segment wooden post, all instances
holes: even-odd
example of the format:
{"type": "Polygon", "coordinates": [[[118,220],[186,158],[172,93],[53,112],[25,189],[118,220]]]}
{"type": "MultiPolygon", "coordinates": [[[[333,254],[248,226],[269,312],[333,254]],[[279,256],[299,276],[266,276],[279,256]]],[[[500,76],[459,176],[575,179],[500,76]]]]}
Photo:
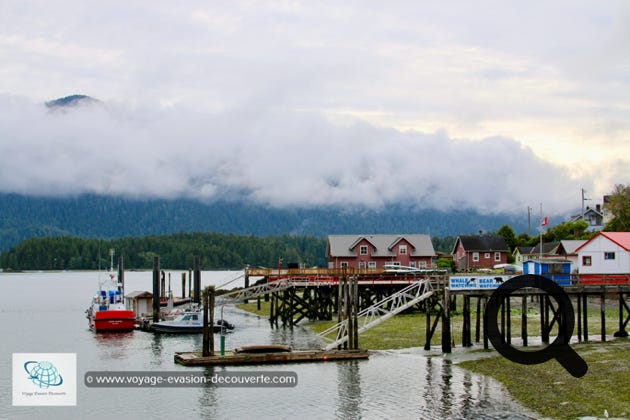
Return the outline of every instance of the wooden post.
{"type": "Polygon", "coordinates": [[[348,279],[346,275],[344,275],[343,282],[344,304],[344,319],[347,324],[346,331],[347,336],[344,345],[344,349],[349,349],[351,344],[350,342],[353,335],[353,324],[351,321],[350,313],[351,311],[349,288],[348,279]]]}
{"type": "Polygon", "coordinates": [[[166,297],[166,286],[165,277],[165,273],[162,269],[161,274],[161,281],[160,298],[163,299],[166,297]]]}
{"type": "Polygon", "coordinates": [[[194,259],[194,297],[193,302],[199,304],[200,302],[201,285],[200,264],[200,256],[195,256],[194,259]]]}
{"type": "Polygon", "coordinates": [[[505,303],[507,299],[504,297],[501,303],[500,312],[500,321],[501,329],[500,334],[503,340],[507,342],[506,337],[506,321],[505,317],[506,313],[506,303],[505,303]]]}
{"type": "Polygon", "coordinates": [[[358,279],[355,275],[354,279],[353,298],[354,303],[353,308],[354,335],[355,334],[354,338],[354,342],[353,349],[359,349],[359,333],[358,322],[359,300],[359,294],[358,279]]]}
{"type": "Polygon", "coordinates": [[[626,303],[623,294],[622,286],[618,286],[618,298],[619,320],[619,330],[614,333],[614,337],[628,337],[628,333],[625,328],[628,321],[625,317],[624,308],[630,313],[630,309],[626,303]]]}
{"type": "Polygon", "coordinates": [[[579,292],[576,295],[576,300],[577,312],[576,316],[577,326],[577,333],[578,341],[581,342],[582,340],[582,329],[581,308],[581,296],[579,292]]]}
{"type": "MultiPolygon", "coordinates": [[[[122,298],[123,300],[125,295],[124,290],[124,272],[123,255],[119,256],[118,269],[118,281],[120,284],[121,299],[122,298]]],[[[124,299],[123,302],[124,304],[124,299]]]]}
{"type": "Polygon", "coordinates": [[[521,334],[524,348],[528,345],[527,319],[527,294],[524,294],[521,299],[522,299],[521,303],[522,307],[521,324],[521,334]]]}
{"type": "Polygon", "coordinates": [[[203,296],[203,332],[202,355],[203,357],[214,356],[214,312],[215,290],[215,286],[209,286],[204,289],[203,296]]]}
{"type": "MultiPolygon", "coordinates": [[[[249,286],[249,277],[246,273],[244,279],[244,287],[246,290],[249,286]]],[[[258,298],[258,309],[260,309],[260,301],[258,298]]],[[[245,298],[244,303],[248,303],[249,300],[245,298]]],[[[247,273],[247,271],[244,272],[247,273]]]]}
{"type": "Polygon", "coordinates": [[[482,314],[481,311],[481,302],[482,298],[481,296],[477,296],[476,317],[476,321],[475,342],[479,343],[480,339],[480,331],[482,314]]]}
{"type": "Polygon", "coordinates": [[[445,353],[451,353],[452,350],[451,343],[450,312],[450,290],[447,286],[444,289],[442,321],[442,351],[445,353]]]}
{"type": "Polygon", "coordinates": [[[186,273],[184,272],[181,273],[182,285],[182,299],[186,298],[186,273]]]}
{"type": "Polygon", "coordinates": [[[425,301],[426,317],[426,322],[425,343],[424,350],[428,351],[429,349],[430,351],[430,343],[432,335],[431,332],[431,320],[430,322],[431,314],[431,309],[432,305],[430,304],[431,298],[430,298],[425,301]]]}
{"type": "Polygon", "coordinates": [[[511,346],[511,300],[510,295],[508,295],[505,300],[506,304],[506,331],[505,335],[507,344],[511,346]]]}
{"type": "MultiPolygon", "coordinates": [[[[343,321],[344,307],[344,286],[343,286],[345,275],[345,269],[342,269],[343,273],[341,277],[338,277],[337,288],[338,286],[338,291],[337,314],[337,323],[341,323],[343,321]]],[[[343,345],[339,345],[337,349],[341,349],[343,345]]]]}
{"type": "Polygon", "coordinates": [[[600,297],[600,306],[601,328],[601,341],[604,342],[606,341],[606,330],[605,309],[605,290],[603,285],[600,297]]]}
{"type": "MultiPolygon", "coordinates": [[[[485,316],[488,299],[488,295],[484,295],[483,298],[483,310],[484,314],[483,319],[483,347],[485,350],[489,349],[489,342],[487,334],[488,326],[488,321],[486,316],[485,316]]],[[[496,323],[496,320],[491,321],[496,323]]]]}
{"type": "Polygon", "coordinates": [[[583,293],[582,298],[583,302],[582,305],[583,313],[582,311],[583,321],[583,330],[584,342],[588,342],[588,318],[587,297],[587,293],[583,293]]]}
{"type": "Polygon", "coordinates": [[[470,295],[463,295],[463,323],[462,340],[462,344],[464,347],[468,347],[472,346],[471,335],[470,299],[470,295]]]}
{"type": "Polygon", "coordinates": [[[160,265],[159,256],[155,256],[153,263],[153,294],[152,298],[153,316],[153,322],[159,322],[160,318],[160,265]]]}

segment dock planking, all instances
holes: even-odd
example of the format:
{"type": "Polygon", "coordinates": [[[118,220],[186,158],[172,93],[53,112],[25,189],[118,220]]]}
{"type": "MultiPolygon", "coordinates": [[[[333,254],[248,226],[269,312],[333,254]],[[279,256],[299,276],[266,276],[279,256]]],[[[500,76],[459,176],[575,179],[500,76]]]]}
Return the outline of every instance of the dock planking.
{"type": "Polygon", "coordinates": [[[200,352],[176,352],[174,358],[176,363],[185,366],[215,366],[236,365],[259,364],[271,364],[317,362],[347,360],[368,359],[368,351],[364,349],[353,349],[349,350],[294,350],[286,352],[253,353],[225,352],[224,356],[218,355],[202,356],[200,352]]]}

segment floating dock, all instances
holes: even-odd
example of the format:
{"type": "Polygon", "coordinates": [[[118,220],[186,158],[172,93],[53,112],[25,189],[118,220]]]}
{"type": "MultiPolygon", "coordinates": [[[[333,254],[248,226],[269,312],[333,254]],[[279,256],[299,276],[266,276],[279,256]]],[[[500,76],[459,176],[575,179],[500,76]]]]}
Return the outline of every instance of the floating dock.
{"type": "Polygon", "coordinates": [[[174,357],[175,363],[186,366],[219,366],[232,365],[293,363],[347,360],[368,359],[368,351],[364,349],[340,350],[307,350],[273,351],[264,353],[256,352],[252,353],[248,352],[239,352],[237,348],[235,351],[227,352],[223,355],[218,355],[202,356],[200,352],[177,352],[174,357]]]}

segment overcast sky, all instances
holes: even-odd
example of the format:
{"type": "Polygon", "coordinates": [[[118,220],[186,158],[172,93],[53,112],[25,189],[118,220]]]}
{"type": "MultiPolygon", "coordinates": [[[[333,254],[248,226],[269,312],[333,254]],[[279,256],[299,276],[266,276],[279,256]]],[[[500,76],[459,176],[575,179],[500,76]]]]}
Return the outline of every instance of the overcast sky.
{"type": "Polygon", "coordinates": [[[343,205],[381,207],[398,202],[438,208],[471,207],[484,211],[526,212],[543,204],[545,213],[561,215],[580,207],[582,187],[595,205],[618,183],[630,184],[630,3],[626,1],[343,1],[62,1],[0,0],[0,191],[43,194],[107,193],[146,196],[217,198],[238,197],[276,206],[343,205]],[[73,94],[86,94],[102,102],[65,112],[50,112],[43,102],[73,94]]]}

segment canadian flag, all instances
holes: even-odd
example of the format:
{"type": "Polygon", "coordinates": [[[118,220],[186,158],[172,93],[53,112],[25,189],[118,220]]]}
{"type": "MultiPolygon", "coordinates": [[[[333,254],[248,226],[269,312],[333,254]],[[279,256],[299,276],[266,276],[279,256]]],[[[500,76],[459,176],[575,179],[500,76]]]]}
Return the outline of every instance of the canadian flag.
{"type": "Polygon", "coordinates": [[[548,217],[544,217],[542,220],[541,225],[543,227],[547,225],[548,223],[548,217]]]}

